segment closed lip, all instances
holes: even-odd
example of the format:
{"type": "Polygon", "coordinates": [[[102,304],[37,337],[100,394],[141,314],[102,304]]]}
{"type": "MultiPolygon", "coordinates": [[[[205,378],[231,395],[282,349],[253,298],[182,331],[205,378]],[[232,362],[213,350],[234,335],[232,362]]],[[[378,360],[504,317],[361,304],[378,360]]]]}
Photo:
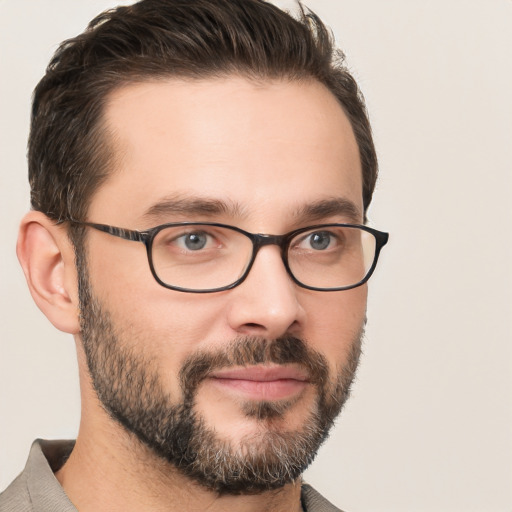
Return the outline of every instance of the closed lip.
{"type": "Polygon", "coordinates": [[[223,369],[212,372],[209,376],[210,378],[232,380],[241,380],[259,382],[269,382],[281,380],[294,380],[302,382],[308,382],[308,373],[303,369],[296,366],[289,366],[275,365],[271,366],[257,365],[259,366],[242,367],[223,369]]]}

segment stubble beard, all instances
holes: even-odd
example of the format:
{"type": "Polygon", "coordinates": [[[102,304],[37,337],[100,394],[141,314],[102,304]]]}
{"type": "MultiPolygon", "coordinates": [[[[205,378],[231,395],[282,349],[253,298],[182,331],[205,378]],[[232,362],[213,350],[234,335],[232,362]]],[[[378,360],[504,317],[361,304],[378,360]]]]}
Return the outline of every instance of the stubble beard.
{"type": "Polygon", "coordinates": [[[79,266],[79,291],[81,318],[81,337],[89,371],[95,391],[108,414],[154,452],[183,474],[206,488],[219,494],[255,494],[279,488],[296,480],[312,461],[348,397],[355,374],[361,350],[362,330],[352,341],[346,362],[335,378],[330,378],[328,365],[324,356],[308,347],[302,339],[288,336],[273,341],[252,337],[237,338],[226,345],[222,351],[194,353],[184,363],[179,373],[182,401],[174,403],[163,386],[154,362],[131,346],[143,347],[144,343],[124,344],[108,312],[93,295],[86,270],[85,260],[79,266]],[[196,407],[196,398],[199,386],[212,371],[235,365],[271,364],[297,364],[307,370],[310,383],[316,389],[316,399],[298,430],[286,430],[281,419],[295,404],[296,400],[272,401],[247,401],[241,407],[241,412],[259,425],[255,434],[243,437],[235,446],[228,440],[222,439],[205,421],[196,407]]]}

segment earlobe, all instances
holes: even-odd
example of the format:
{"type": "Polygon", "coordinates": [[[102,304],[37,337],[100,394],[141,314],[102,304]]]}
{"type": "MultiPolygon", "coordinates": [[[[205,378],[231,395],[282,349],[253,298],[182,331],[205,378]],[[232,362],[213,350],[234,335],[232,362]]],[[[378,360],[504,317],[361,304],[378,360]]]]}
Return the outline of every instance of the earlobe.
{"type": "Polygon", "coordinates": [[[58,225],[41,212],[30,211],[23,219],[20,226],[17,247],[17,255],[24,272],[31,294],[38,307],[52,323],[59,330],[76,335],[79,331],[79,314],[76,271],[74,259],[74,251],[64,226],[58,225]]]}

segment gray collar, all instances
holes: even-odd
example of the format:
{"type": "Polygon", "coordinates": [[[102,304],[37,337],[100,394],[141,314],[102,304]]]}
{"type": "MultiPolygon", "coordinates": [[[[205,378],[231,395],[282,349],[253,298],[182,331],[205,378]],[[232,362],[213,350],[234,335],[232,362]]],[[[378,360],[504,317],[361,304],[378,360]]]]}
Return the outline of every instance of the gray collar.
{"type": "MultiPolygon", "coordinates": [[[[76,508],[69,499],[54,474],[66,461],[74,446],[74,441],[54,441],[36,440],[31,447],[30,454],[25,468],[21,475],[0,496],[0,510],[13,511],[23,510],[53,512],[77,512],[76,508]]],[[[301,498],[302,505],[304,512],[341,512],[311,487],[303,483],[301,498]]]]}

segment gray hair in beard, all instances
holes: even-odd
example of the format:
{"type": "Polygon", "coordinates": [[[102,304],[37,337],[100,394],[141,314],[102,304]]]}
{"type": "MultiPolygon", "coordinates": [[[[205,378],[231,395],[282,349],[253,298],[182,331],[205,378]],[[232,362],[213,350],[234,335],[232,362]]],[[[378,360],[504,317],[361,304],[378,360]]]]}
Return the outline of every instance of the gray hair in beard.
{"type": "Polygon", "coordinates": [[[184,475],[208,489],[221,494],[254,494],[278,488],[296,480],[312,461],[348,397],[360,355],[363,330],[353,337],[345,365],[333,376],[329,375],[329,367],[324,356],[309,347],[305,341],[291,336],[270,340],[253,337],[242,337],[231,341],[219,350],[193,353],[183,364],[179,374],[182,400],[176,403],[171,400],[156,370],[158,366],[141,351],[135,351],[134,344],[120,342],[122,326],[115,326],[109,313],[92,294],[87,274],[84,255],[79,267],[79,291],[81,315],[81,336],[89,370],[95,390],[103,406],[113,419],[134,435],[157,455],[168,462],[184,475]],[[298,364],[307,370],[309,380],[316,389],[316,401],[305,417],[301,429],[287,430],[277,422],[298,400],[249,402],[243,405],[242,412],[259,423],[258,433],[245,437],[235,446],[219,437],[215,430],[207,425],[194,404],[200,383],[218,368],[272,363],[277,364],[298,364]]]}

